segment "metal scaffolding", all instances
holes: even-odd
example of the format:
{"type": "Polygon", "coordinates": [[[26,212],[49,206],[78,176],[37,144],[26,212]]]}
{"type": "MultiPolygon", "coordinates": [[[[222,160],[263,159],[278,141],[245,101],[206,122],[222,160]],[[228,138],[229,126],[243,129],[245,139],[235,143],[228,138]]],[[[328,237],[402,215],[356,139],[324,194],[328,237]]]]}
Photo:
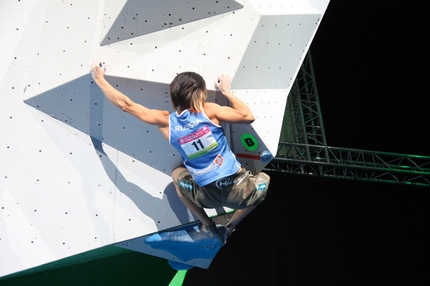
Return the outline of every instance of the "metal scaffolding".
{"type": "Polygon", "coordinates": [[[285,114],[291,118],[293,128],[287,130],[294,135],[289,137],[295,142],[280,142],[276,157],[266,166],[265,170],[312,176],[324,177],[349,180],[390,183],[430,187],[430,157],[353,149],[333,147],[329,147],[326,142],[321,112],[310,53],[309,52],[302,65],[288,98],[287,109],[285,114]]]}
{"type": "Polygon", "coordinates": [[[407,185],[425,186],[430,187],[430,157],[426,156],[419,156],[391,153],[342,148],[314,145],[295,143],[288,143],[284,142],[279,144],[278,155],[266,166],[266,170],[312,176],[351,180],[362,181],[392,183],[407,185]],[[309,153],[315,154],[309,158],[309,153]]]}
{"type": "Polygon", "coordinates": [[[289,99],[289,107],[293,115],[294,123],[296,130],[296,139],[298,143],[327,146],[324,130],[316,83],[314,77],[314,73],[310,51],[308,53],[304,60],[288,97],[289,99]]]}

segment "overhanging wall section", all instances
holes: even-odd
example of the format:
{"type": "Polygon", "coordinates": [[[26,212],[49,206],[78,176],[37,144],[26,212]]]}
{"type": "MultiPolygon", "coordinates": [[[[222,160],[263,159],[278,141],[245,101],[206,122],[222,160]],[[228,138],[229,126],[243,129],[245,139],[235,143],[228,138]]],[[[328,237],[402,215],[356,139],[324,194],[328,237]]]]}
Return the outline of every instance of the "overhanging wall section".
{"type": "MultiPolygon", "coordinates": [[[[252,171],[262,170],[266,163],[259,158],[264,151],[276,152],[287,95],[329,1],[322,8],[311,1],[297,0],[277,1],[187,1],[195,6],[175,6],[176,1],[36,1],[1,2],[0,7],[2,37],[9,39],[7,45],[2,45],[1,75],[0,166],[0,253],[9,259],[0,263],[0,275],[16,272],[90,250],[155,232],[195,220],[178,199],[170,178],[170,171],[181,162],[179,156],[164,140],[157,130],[114,108],[104,98],[88,73],[91,60],[97,58],[107,63],[107,80],[136,101],[154,108],[172,110],[167,87],[177,72],[191,70],[202,74],[207,82],[210,100],[227,105],[222,95],[215,91],[213,83],[221,72],[232,76],[232,85],[237,95],[250,106],[257,119],[251,126],[224,126],[238,158],[252,171]],[[240,143],[244,135],[251,135],[258,148],[240,143]],[[140,25],[146,21],[154,25],[147,29],[140,25]],[[159,5],[148,14],[148,5],[159,5]],[[174,16],[174,21],[165,21],[174,16]]],[[[206,210],[212,216],[229,210],[206,210]]]]}

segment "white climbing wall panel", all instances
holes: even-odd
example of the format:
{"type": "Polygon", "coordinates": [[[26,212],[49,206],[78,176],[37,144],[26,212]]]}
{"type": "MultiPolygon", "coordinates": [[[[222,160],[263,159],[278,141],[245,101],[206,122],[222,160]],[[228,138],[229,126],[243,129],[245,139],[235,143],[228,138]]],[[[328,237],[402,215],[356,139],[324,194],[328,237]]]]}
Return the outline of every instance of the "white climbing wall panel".
{"type": "MultiPolygon", "coordinates": [[[[0,277],[80,253],[165,229],[195,220],[176,196],[170,177],[171,170],[181,162],[179,156],[153,126],[149,126],[118,110],[106,101],[88,73],[91,60],[97,58],[107,64],[107,78],[112,84],[138,102],[152,108],[172,110],[167,86],[177,73],[190,70],[200,73],[207,81],[210,100],[228,104],[212,85],[220,73],[231,75],[234,92],[250,106],[257,119],[251,126],[239,125],[225,126],[225,130],[238,157],[247,168],[255,172],[261,170],[267,162],[262,154],[276,152],[287,95],[330,0],[190,0],[186,1],[166,0],[141,1],[137,0],[76,1],[70,0],[7,0],[0,2],[0,254],[0,277]]],[[[206,210],[211,216],[226,210],[206,210]]]]}

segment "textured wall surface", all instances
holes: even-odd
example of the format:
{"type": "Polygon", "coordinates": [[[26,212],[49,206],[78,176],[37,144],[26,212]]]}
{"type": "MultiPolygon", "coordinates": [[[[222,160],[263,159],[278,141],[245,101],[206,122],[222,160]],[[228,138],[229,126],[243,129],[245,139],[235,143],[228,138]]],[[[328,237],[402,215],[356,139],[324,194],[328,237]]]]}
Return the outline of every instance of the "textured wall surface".
{"type": "MultiPolygon", "coordinates": [[[[210,101],[228,104],[212,85],[220,73],[231,75],[234,93],[250,106],[257,119],[252,125],[224,126],[234,151],[245,167],[255,172],[261,170],[267,163],[260,157],[265,150],[275,155],[288,93],[328,4],[329,0],[252,0],[244,1],[223,0],[155,1],[121,0],[94,1],[10,0],[0,2],[0,137],[0,255],[7,258],[0,261],[0,276],[9,274],[107,245],[124,241],[196,220],[177,198],[170,177],[171,170],[180,163],[179,155],[162,137],[158,130],[114,108],[104,97],[89,75],[89,65],[95,57],[107,64],[107,80],[134,100],[151,108],[172,110],[168,89],[169,83],[177,73],[190,70],[200,73],[207,81],[210,101]]],[[[227,210],[207,210],[211,216],[227,210]]]]}

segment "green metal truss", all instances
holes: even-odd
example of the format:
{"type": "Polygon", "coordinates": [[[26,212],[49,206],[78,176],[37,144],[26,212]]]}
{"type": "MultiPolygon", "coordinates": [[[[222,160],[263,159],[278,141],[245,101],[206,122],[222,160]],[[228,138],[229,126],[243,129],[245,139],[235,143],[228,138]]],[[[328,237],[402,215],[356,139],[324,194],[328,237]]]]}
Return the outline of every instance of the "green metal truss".
{"type": "Polygon", "coordinates": [[[295,143],[280,142],[277,156],[266,166],[265,170],[312,176],[350,180],[401,184],[403,185],[430,186],[430,157],[371,151],[333,147],[295,143]]]}
{"type": "Polygon", "coordinates": [[[430,187],[430,157],[353,149],[333,147],[327,145],[312,63],[310,52],[309,52],[302,65],[288,98],[281,138],[278,148],[277,155],[264,169],[268,171],[284,172],[296,174],[350,180],[391,183],[430,187]]]}

